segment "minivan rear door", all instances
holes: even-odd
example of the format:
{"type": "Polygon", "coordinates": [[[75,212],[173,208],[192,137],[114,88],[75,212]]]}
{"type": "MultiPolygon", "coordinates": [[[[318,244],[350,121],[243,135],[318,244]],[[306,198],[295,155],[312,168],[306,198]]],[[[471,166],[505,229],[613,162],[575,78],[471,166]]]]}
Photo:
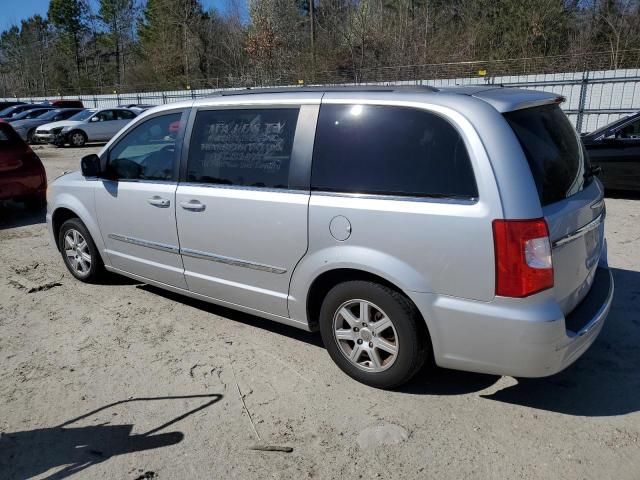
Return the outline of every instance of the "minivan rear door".
{"type": "Polygon", "coordinates": [[[291,104],[267,105],[263,103],[200,107],[193,108],[189,146],[176,195],[176,217],[185,277],[190,291],[226,303],[288,318],[289,283],[295,265],[306,254],[311,153],[320,96],[310,105],[291,104]]]}
{"type": "Polygon", "coordinates": [[[586,152],[573,126],[557,104],[549,104],[540,106],[508,112],[504,115],[520,142],[530,167],[550,234],[554,269],[554,291],[556,299],[565,314],[573,310],[588,292],[593,282],[604,239],[604,222],[605,210],[602,184],[592,176],[586,152]]]}

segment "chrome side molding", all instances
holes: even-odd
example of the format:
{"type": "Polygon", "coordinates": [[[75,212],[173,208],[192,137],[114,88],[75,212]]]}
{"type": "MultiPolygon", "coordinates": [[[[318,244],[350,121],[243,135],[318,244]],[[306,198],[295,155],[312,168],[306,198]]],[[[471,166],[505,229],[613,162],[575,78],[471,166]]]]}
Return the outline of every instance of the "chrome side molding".
{"type": "Polygon", "coordinates": [[[209,253],[185,248],[180,249],[181,254],[189,257],[207,260],[230,265],[242,267],[277,274],[284,274],[287,270],[282,268],[233,258],[209,253]]]}
{"type": "Polygon", "coordinates": [[[235,266],[257,270],[277,274],[284,274],[287,270],[283,268],[219,255],[185,248],[179,248],[175,246],[149,241],[133,237],[110,233],[108,237],[115,240],[139,246],[145,247],[176,254],[180,254],[191,257],[220,263],[235,266]]]}
{"type": "Polygon", "coordinates": [[[111,233],[107,235],[109,238],[123,242],[145,247],[172,253],[179,254],[179,248],[175,246],[170,245],[156,242],[153,242],[133,237],[132,237],[111,233]]]}

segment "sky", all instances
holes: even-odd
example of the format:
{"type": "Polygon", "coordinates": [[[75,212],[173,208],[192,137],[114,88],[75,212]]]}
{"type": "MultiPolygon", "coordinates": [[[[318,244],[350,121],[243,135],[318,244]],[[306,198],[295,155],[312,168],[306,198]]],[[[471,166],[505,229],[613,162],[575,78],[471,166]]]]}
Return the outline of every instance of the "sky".
{"type": "MultiPolygon", "coordinates": [[[[0,0],[0,32],[5,30],[14,24],[19,24],[21,20],[29,17],[35,14],[46,16],[49,4],[49,0],[0,0]]],[[[224,12],[228,4],[227,0],[200,0],[206,9],[214,7],[224,12]]],[[[94,7],[98,4],[98,0],[90,0],[94,7]]]]}

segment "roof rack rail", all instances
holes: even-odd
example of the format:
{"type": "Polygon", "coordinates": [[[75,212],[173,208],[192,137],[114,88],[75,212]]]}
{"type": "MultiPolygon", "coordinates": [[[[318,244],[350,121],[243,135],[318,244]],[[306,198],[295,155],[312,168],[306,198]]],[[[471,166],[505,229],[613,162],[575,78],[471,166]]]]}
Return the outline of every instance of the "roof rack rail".
{"type": "Polygon", "coordinates": [[[256,88],[249,87],[240,89],[226,90],[213,93],[209,96],[227,96],[268,93],[296,93],[313,92],[317,93],[332,92],[434,92],[438,92],[439,88],[423,85],[333,85],[329,86],[272,87],[264,88],[260,87],[256,88]]]}

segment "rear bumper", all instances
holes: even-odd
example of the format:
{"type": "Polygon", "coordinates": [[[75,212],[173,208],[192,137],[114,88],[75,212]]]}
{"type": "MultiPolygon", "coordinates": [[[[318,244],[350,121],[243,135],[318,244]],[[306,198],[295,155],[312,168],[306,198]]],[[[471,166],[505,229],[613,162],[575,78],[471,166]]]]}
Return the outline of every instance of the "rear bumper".
{"type": "Polygon", "coordinates": [[[426,319],[431,333],[436,363],[443,367],[484,373],[522,377],[542,377],[552,375],[565,369],[580,357],[596,339],[610,310],[614,291],[613,279],[609,268],[599,267],[591,289],[583,301],[570,314],[565,317],[550,293],[536,295],[527,299],[510,299],[497,297],[493,302],[485,303],[447,297],[430,298],[425,294],[418,294],[413,298],[426,319]]]}

